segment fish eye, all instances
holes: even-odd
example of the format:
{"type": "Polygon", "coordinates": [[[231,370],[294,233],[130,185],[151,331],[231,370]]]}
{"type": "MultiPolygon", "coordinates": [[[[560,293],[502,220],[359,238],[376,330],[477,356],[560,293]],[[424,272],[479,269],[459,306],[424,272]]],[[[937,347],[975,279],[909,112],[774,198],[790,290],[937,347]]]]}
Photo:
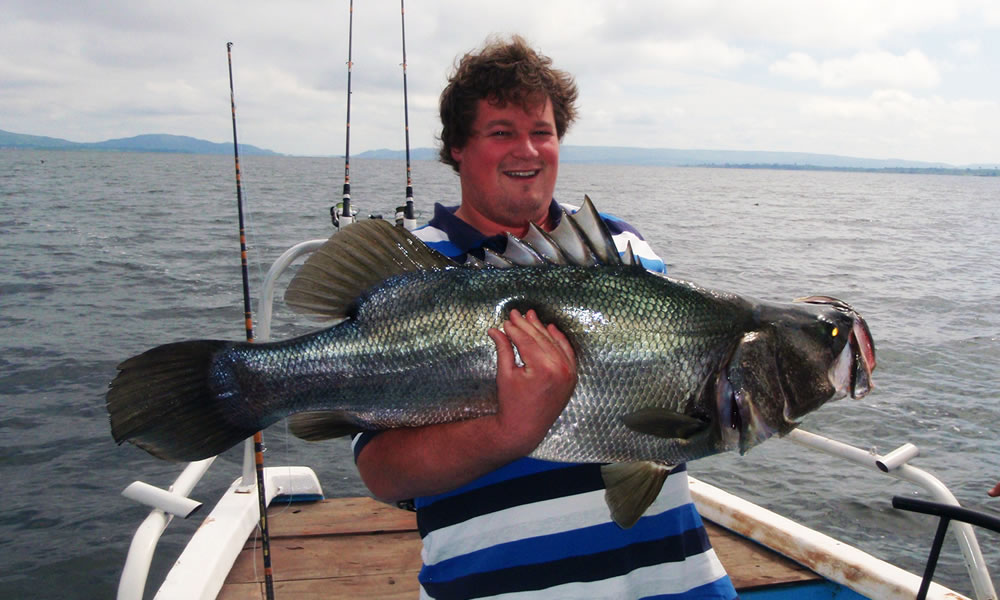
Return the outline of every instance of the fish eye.
{"type": "Polygon", "coordinates": [[[835,326],[833,326],[831,332],[831,336],[833,337],[837,337],[839,333],[839,328],[835,326]]]}

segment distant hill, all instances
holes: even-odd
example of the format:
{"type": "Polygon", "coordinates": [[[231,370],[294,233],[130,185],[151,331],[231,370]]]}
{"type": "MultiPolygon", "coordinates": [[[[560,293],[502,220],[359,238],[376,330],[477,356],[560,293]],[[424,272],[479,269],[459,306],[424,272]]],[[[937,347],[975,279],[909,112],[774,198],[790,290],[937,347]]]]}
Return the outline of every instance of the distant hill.
{"type": "Polygon", "coordinates": [[[787,152],[680,149],[585,146],[564,146],[560,152],[560,159],[567,162],[588,163],[609,163],[663,166],[735,166],[772,165],[856,169],[913,168],[954,168],[949,164],[890,159],[872,159],[823,154],[787,152]]]}
{"type": "MultiPolygon", "coordinates": [[[[406,159],[406,154],[405,150],[378,149],[363,152],[355,156],[358,158],[366,159],[401,160],[406,159]]],[[[411,160],[437,160],[438,154],[438,149],[422,147],[410,150],[411,160]]]]}
{"type": "MultiPolygon", "coordinates": [[[[91,143],[80,143],[57,138],[21,134],[0,130],[0,148],[40,149],[59,150],[92,150],[138,152],[156,152],[198,154],[231,154],[233,150],[232,143],[215,143],[191,137],[165,134],[149,134],[91,143]]],[[[278,156],[278,153],[246,144],[240,144],[240,153],[246,155],[269,155],[278,156]]]]}
{"type": "MultiPolygon", "coordinates": [[[[967,174],[1000,176],[1000,164],[952,165],[936,162],[927,162],[896,159],[873,159],[824,154],[785,152],[586,146],[565,145],[560,148],[560,160],[565,163],[623,165],[714,167],[781,169],[795,169],[848,170],[967,174]]],[[[20,134],[0,130],[0,148],[158,152],[200,154],[232,154],[232,143],[215,143],[191,137],[163,134],[150,134],[93,143],[79,143],[57,138],[20,134]]],[[[363,152],[353,157],[362,159],[405,159],[405,150],[379,149],[363,152]]],[[[438,149],[422,147],[411,149],[411,160],[437,160],[438,149]]],[[[241,143],[240,154],[282,156],[272,151],[241,143]]]]}
{"type": "MultiPolygon", "coordinates": [[[[904,172],[921,172],[958,171],[968,169],[984,169],[996,172],[1000,165],[964,165],[960,167],[938,162],[927,162],[896,159],[873,159],[809,153],[681,149],[565,145],[560,148],[560,161],[565,163],[664,166],[726,167],[753,168],[875,170],[888,170],[904,172]]],[[[381,149],[360,153],[357,158],[384,159],[405,159],[405,151],[381,149]]],[[[436,160],[438,150],[429,148],[411,149],[411,160],[436,160]]]]}

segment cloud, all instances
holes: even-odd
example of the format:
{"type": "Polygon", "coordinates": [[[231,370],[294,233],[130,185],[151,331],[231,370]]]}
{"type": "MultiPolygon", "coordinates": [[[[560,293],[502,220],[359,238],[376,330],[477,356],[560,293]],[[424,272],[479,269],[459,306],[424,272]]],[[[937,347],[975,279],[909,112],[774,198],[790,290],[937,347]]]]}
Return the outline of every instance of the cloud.
{"type": "Polygon", "coordinates": [[[818,61],[807,54],[800,52],[790,53],[787,57],[772,64],[769,68],[770,73],[799,80],[816,81],[824,88],[866,87],[903,89],[932,88],[941,82],[939,70],[921,51],[914,49],[902,55],[895,55],[885,51],[860,52],[846,59],[841,58],[818,61]]]}
{"type": "MultiPolygon", "coordinates": [[[[968,129],[967,116],[948,112],[970,109],[996,139],[987,103],[1000,96],[995,53],[990,45],[1000,26],[1000,4],[990,0],[845,0],[834,3],[818,0],[636,0],[617,5],[600,0],[507,0],[500,4],[447,0],[411,0],[406,5],[410,136],[413,146],[434,146],[437,130],[437,96],[457,56],[482,44],[488,34],[520,33],[579,81],[581,117],[567,143],[848,152],[877,155],[889,147],[920,148],[900,123],[920,123],[921,135],[942,141],[908,157],[972,162],[970,148],[982,148],[983,160],[996,160],[997,150],[985,133],[953,134],[968,129]],[[863,141],[878,136],[879,144],[867,151],[863,141]]],[[[119,0],[7,0],[0,31],[0,128],[85,142],[157,131],[225,141],[231,137],[225,41],[234,41],[234,72],[241,141],[281,152],[301,154],[340,154],[344,149],[346,101],[347,3],[298,0],[285,3],[184,0],[154,4],[119,0]]],[[[400,15],[397,4],[355,2],[351,151],[403,146],[400,15]]]]}
{"type": "Polygon", "coordinates": [[[981,56],[982,52],[982,43],[980,39],[962,39],[954,42],[950,45],[952,50],[955,54],[965,58],[971,58],[981,56]]]}

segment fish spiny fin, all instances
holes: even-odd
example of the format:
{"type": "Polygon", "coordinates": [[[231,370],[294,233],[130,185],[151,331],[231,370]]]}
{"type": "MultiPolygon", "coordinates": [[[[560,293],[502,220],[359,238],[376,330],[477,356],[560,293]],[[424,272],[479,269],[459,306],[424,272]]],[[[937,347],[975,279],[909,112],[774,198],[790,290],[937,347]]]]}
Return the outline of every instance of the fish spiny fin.
{"type": "Polygon", "coordinates": [[[614,265],[623,264],[607,226],[595,208],[589,196],[585,196],[583,206],[571,214],[565,210],[559,223],[553,230],[547,233],[540,231],[534,232],[530,229],[524,240],[550,262],[557,264],[569,264],[579,266],[591,266],[599,264],[614,265]],[[560,256],[554,257],[549,254],[558,252],[560,256]]]}
{"type": "Polygon", "coordinates": [[[209,383],[215,357],[232,344],[222,341],[200,340],[173,343],[159,346],[125,361],[118,366],[119,373],[110,384],[106,399],[113,437],[117,443],[128,441],[157,457],[168,460],[191,461],[207,458],[219,454],[255,433],[260,428],[236,425],[227,414],[229,405],[209,383]]]}
{"type": "Polygon", "coordinates": [[[487,267],[501,268],[502,269],[515,267],[516,265],[510,260],[488,248],[484,248],[484,261],[487,267]]]}
{"type": "Polygon", "coordinates": [[[590,247],[601,263],[610,265],[621,264],[621,260],[609,230],[588,196],[585,195],[584,204],[577,212],[569,215],[590,247]]]}
{"type": "Polygon", "coordinates": [[[533,248],[536,252],[548,262],[553,264],[566,265],[568,261],[565,254],[552,237],[534,223],[530,223],[528,231],[522,241],[523,241],[533,248]]]}
{"type": "Polygon", "coordinates": [[[549,262],[537,252],[526,242],[508,233],[507,236],[507,246],[501,256],[517,266],[534,266],[548,264],[549,262]]]}
{"type": "Polygon", "coordinates": [[[343,411],[314,411],[297,413],[288,417],[289,429],[295,436],[308,441],[318,441],[355,434],[365,430],[351,415],[343,411]]]}
{"type": "Polygon", "coordinates": [[[636,257],[632,248],[631,241],[629,241],[626,246],[626,250],[621,258],[624,265],[641,265],[640,261],[636,257]]]}
{"type": "Polygon", "coordinates": [[[623,530],[632,527],[658,496],[663,485],[673,466],[647,461],[641,462],[608,464],[601,467],[601,472],[605,487],[605,498],[612,518],[623,530]]]}
{"type": "Polygon", "coordinates": [[[336,233],[307,259],[286,290],[285,300],[295,311],[330,319],[344,318],[360,294],[390,277],[419,270],[438,270],[459,266],[449,258],[427,246],[407,230],[380,219],[358,221],[336,233]]]}
{"type": "Polygon", "coordinates": [[[599,264],[599,260],[595,255],[578,227],[570,217],[569,213],[564,212],[558,225],[548,233],[549,237],[563,253],[568,264],[580,266],[590,266],[599,264]]]}

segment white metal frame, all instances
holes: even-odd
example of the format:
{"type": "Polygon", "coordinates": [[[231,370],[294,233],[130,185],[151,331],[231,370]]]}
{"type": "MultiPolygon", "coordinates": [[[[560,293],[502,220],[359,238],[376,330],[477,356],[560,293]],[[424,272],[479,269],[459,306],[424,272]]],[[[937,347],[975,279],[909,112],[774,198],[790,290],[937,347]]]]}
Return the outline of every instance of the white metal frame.
{"type": "MultiPolygon", "coordinates": [[[[874,598],[914,598],[920,582],[919,577],[721,490],[692,478],[691,490],[700,511],[707,518],[805,564],[825,577],[874,598]],[[835,560],[817,561],[808,557],[826,553],[835,560]]],[[[251,440],[246,441],[242,478],[236,480],[199,528],[159,589],[155,598],[165,600],[214,599],[245,542],[258,523],[259,512],[251,440]]],[[[883,457],[837,441],[796,429],[785,437],[798,444],[827,453],[923,487],[938,502],[959,505],[953,494],[935,477],[905,463],[920,452],[910,443],[883,457]]],[[[119,585],[118,600],[141,600],[156,544],[173,516],[157,506],[139,527],[133,539],[119,585]]],[[[316,249],[327,240],[304,241],[283,253],[270,268],[263,283],[258,308],[258,340],[269,340],[275,282],[280,274],[298,258],[316,249]]],[[[998,600],[972,526],[957,522],[951,524],[972,580],[977,600],[998,600]]],[[[323,494],[315,474],[306,467],[269,467],[264,470],[268,505],[277,494],[323,494]]],[[[188,464],[166,494],[151,494],[144,502],[155,505],[156,498],[187,497],[215,459],[211,458],[188,464]]],[[[934,583],[929,598],[965,598],[934,583]]]]}
{"type": "MultiPolygon", "coordinates": [[[[917,447],[908,443],[883,456],[831,439],[805,431],[796,429],[784,437],[798,444],[857,464],[874,471],[916,484],[925,489],[936,502],[960,506],[958,501],[943,482],[927,472],[906,463],[919,454],[917,447]]],[[[997,595],[972,525],[954,520],[949,526],[960,546],[977,600],[997,600],[997,595]]]]}

